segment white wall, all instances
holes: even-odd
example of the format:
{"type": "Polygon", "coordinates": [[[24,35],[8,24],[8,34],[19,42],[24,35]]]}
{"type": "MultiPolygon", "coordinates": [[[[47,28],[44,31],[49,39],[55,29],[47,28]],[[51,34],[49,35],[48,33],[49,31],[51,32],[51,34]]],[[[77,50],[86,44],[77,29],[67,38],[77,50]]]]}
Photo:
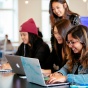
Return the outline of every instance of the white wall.
{"type": "Polygon", "coordinates": [[[69,0],[69,7],[72,11],[77,13],[81,16],[88,16],[88,4],[88,0],[87,1],[87,2],[83,2],[83,0],[69,0]]]}

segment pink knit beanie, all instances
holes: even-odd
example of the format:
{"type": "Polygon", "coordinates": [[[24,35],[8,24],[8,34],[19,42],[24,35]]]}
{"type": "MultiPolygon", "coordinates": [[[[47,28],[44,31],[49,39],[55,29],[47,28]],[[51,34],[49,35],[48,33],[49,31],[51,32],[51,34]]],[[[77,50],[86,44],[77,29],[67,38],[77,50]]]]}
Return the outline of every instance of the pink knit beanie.
{"type": "Polygon", "coordinates": [[[25,22],[21,25],[21,29],[20,32],[27,32],[32,33],[36,35],[38,35],[38,30],[34,21],[31,17],[29,20],[25,22]]]}

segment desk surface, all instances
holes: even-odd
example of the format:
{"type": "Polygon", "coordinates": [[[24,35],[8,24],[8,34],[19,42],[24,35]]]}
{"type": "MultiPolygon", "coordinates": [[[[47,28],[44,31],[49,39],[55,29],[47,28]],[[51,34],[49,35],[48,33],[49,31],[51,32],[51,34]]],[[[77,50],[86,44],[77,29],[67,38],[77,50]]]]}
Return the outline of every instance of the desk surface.
{"type": "Polygon", "coordinates": [[[69,88],[69,85],[60,86],[46,87],[41,86],[27,82],[27,80],[19,77],[18,75],[8,72],[5,73],[3,72],[4,73],[0,72],[0,88],[69,88]]]}

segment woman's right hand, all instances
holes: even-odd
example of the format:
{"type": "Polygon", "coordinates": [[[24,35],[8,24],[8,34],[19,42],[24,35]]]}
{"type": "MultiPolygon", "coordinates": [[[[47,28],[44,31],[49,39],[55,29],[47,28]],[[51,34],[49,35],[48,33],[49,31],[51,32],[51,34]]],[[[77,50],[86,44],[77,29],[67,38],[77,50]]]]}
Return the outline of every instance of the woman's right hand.
{"type": "Polygon", "coordinates": [[[67,77],[62,75],[61,73],[56,72],[52,74],[51,73],[49,80],[46,82],[50,84],[60,82],[65,82],[67,78],[67,77]]]}

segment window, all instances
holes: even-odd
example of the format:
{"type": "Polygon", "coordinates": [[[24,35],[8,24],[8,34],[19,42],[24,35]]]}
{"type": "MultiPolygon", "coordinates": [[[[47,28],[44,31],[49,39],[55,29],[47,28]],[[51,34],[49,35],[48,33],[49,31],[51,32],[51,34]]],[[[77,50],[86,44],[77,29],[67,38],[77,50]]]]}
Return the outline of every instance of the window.
{"type": "Polygon", "coordinates": [[[42,0],[42,29],[43,37],[44,41],[48,42],[46,43],[50,42],[51,34],[51,29],[49,15],[49,4],[50,0],[42,0]]]}
{"type": "Polygon", "coordinates": [[[17,0],[0,0],[0,39],[3,39],[5,36],[5,34],[8,34],[9,39],[13,42],[18,42],[19,39],[17,38],[19,38],[18,35],[19,37],[18,32],[18,26],[17,13],[17,0]]]}

